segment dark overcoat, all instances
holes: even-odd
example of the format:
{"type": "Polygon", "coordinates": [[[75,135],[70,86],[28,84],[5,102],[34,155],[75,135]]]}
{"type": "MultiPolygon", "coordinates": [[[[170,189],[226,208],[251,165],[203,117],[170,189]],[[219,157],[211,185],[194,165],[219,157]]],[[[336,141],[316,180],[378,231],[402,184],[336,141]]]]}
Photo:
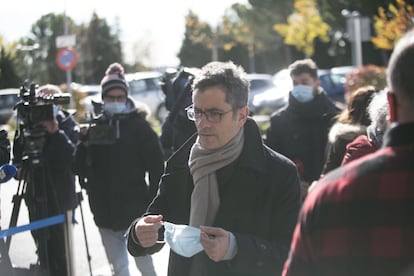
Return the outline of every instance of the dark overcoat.
{"type": "MultiPolygon", "coordinates": [[[[220,206],[213,226],[222,228],[233,233],[237,243],[237,255],[230,261],[214,262],[208,259],[208,275],[214,276],[259,275],[279,275],[287,255],[290,243],[300,206],[300,200],[299,177],[294,164],[286,158],[263,145],[257,125],[249,118],[245,125],[245,140],[242,152],[236,161],[216,172],[219,185],[220,206]]],[[[190,149],[196,137],[192,138],[177,152],[168,161],[165,173],[162,178],[157,196],[149,207],[147,214],[163,214],[164,220],[179,224],[189,224],[189,219],[191,196],[193,188],[193,180],[187,164],[190,149]]],[[[168,272],[168,276],[186,276],[192,259],[180,256],[171,251],[168,272]]],[[[131,226],[128,239],[128,248],[130,253],[135,256],[155,253],[161,249],[161,245],[157,244],[150,248],[144,248],[134,242],[134,232],[131,226]]],[[[162,239],[162,230],[159,237],[162,239]]]]}

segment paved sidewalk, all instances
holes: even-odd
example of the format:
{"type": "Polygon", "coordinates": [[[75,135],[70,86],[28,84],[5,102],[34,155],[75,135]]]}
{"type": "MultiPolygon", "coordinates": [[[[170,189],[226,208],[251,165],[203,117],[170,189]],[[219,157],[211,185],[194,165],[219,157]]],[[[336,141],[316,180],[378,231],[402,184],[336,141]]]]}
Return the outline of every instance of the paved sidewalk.
{"type": "MultiPolygon", "coordinates": [[[[86,232],[91,260],[92,276],[111,276],[111,271],[102,244],[97,227],[95,225],[89,206],[86,193],[83,192],[84,198],[82,205],[85,222],[86,232]]],[[[37,275],[33,272],[38,269],[35,265],[37,258],[35,250],[35,245],[31,236],[30,232],[26,231],[13,236],[10,248],[9,255],[14,267],[14,276],[20,276],[37,275]]],[[[78,223],[74,227],[73,240],[74,238],[74,258],[75,276],[86,276],[90,275],[84,236],[82,225],[82,220],[79,206],[76,210],[75,216],[78,223]]],[[[0,189],[1,209],[1,224],[2,228],[7,230],[13,205],[12,206],[11,200],[17,189],[17,182],[13,180],[1,185],[0,189]]],[[[167,270],[169,249],[167,245],[161,251],[153,255],[153,260],[158,276],[167,276],[167,270]]],[[[17,226],[29,223],[28,222],[27,208],[24,202],[22,202],[18,219],[17,226]]],[[[131,275],[140,275],[131,256],[130,259],[130,269],[131,275]]],[[[1,262],[0,264],[0,275],[11,275],[1,269],[1,262]]]]}

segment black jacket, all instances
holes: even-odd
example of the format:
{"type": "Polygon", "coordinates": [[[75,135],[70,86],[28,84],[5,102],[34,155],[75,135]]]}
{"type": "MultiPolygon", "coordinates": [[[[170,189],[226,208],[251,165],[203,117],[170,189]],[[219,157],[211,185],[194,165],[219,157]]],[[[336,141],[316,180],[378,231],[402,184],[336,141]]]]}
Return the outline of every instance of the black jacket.
{"type": "Polygon", "coordinates": [[[94,215],[94,219],[97,226],[111,229],[116,231],[127,229],[133,219],[144,212],[151,199],[155,196],[164,167],[163,157],[158,137],[144,117],[134,111],[119,118],[107,119],[103,117],[97,121],[98,125],[113,126],[115,130],[115,141],[111,144],[98,144],[86,146],[82,143],[78,145],[76,157],[76,172],[79,176],[82,187],[87,191],[91,210],[94,215]],[[145,180],[148,172],[149,183],[145,180]]]}
{"type": "MultiPolygon", "coordinates": [[[[36,137],[23,137],[23,129],[17,131],[13,146],[13,163],[18,167],[23,169],[22,175],[26,174],[26,179],[28,183],[25,198],[26,202],[31,213],[31,219],[36,219],[44,216],[45,214],[38,213],[35,209],[44,202],[37,202],[46,194],[48,199],[47,206],[47,215],[61,214],[65,211],[76,208],[78,202],[75,189],[75,177],[73,173],[73,160],[79,136],[78,126],[71,115],[65,111],[60,110],[57,118],[59,125],[59,130],[53,134],[45,133],[44,136],[45,140],[44,145],[40,147],[43,152],[39,155],[32,155],[29,150],[25,150],[25,143],[30,143],[30,141],[38,141],[36,137]],[[22,162],[22,156],[28,154],[29,158],[26,162],[22,162]],[[40,161],[38,165],[36,161],[40,161]]],[[[29,126],[23,126],[27,130],[29,126]]]]}
{"type": "Polygon", "coordinates": [[[349,143],[359,136],[367,133],[366,126],[362,125],[354,124],[348,124],[344,123],[336,122],[330,130],[328,137],[328,152],[322,173],[323,175],[336,168],[340,166],[342,162],[346,152],[346,148],[349,143]]]}
{"type": "Polygon", "coordinates": [[[160,138],[161,143],[164,151],[165,159],[167,159],[179,148],[197,131],[196,128],[195,123],[187,118],[186,111],[184,108],[176,113],[174,117],[174,114],[170,112],[166,120],[162,126],[162,130],[160,138]]]}
{"type": "Polygon", "coordinates": [[[10,159],[10,144],[7,131],[3,130],[0,130],[0,166],[4,164],[9,163],[10,159]]]}
{"type": "MultiPolygon", "coordinates": [[[[239,253],[230,261],[214,262],[208,259],[208,275],[214,276],[259,275],[279,275],[287,255],[300,204],[299,180],[295,166],[291,161],[263,145],[258,128],[253,120],[249,119],[245,125],[245,140],[242,152],[236,161],[216,172],[219,185],[220,201],[220,206],[213,226],[222,228],[232,232],[235,236],[239,253]]],[[[168,160],[166,170],[162,178],[157,196],[149,207],[148,213],[157,214],[163,214],[164,220],[179,224],[189,224],[189,219],[191,196],[193,188],[193,180],[187,164],[190,149],[195,139],[190,140],[168,160]]],[[[187,276],[191,259],[180,256],[171,251],[168,272],[169,276],[187,276]]],[[[135,256],[140,256],[153,253],[161,249],[158,244],[151,248],[143,248],[134,242],[132,237],[134,227],[131,227],[128,239],[128,248],[130,253],[135,256]]]]}
{"type": "Polygon", "coordinates": [[[303,180],[310,182],[319,179],[325,160],[328,137],[328,133],[333,122],[333,118],[339,111],[337,107],[329,100],[325,93],[319,93],[311,102],[303,103],[298,102],[290,93],[288,106],[271,117],[270,127],[267,131],[266,138],[266,144],[274,150],[284,155],[289,158],[297,164],[303,180]]]}

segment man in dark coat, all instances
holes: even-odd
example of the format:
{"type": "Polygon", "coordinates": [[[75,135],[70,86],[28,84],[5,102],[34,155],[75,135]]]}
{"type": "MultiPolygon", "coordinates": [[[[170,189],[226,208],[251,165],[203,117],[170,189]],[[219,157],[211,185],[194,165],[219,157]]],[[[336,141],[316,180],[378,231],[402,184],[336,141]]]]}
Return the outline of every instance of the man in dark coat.
{"type": "Polygon", "coordinates": [[[8,134],[6,130],[0,130],[0,166],[4,164],[9,163],[10,159],[10,143],[8,138],[8,134]]]}
{"type": "MultiPolygon", "coordinates": [[[[53,119],[28,123],[27,119],[30,114],[23,112],[18,114],[19,127],[16,131],[13,146],[13,162],[19,169],[19,178],[27,182],[24,198],[28,208],[30,221],[34,221],[52,216],[63,214],[67,212],[67,216],[71,219],[71,211],[76,208],[78,202],[75,190],[75,178],[72,169],[74,155],[79,136],[78,127],[73,117],[68,112],[53,103],[53,119]]],[[[37,248],[37,252],[41,269],[49,270],[50,275],[67,275],[64,228],[64,224],[59,224],[32,232],[37,248]]],[[[62,93],[58,86],[48,84],[39,88],[36,92],[37,103],[50,105],[49,100],[62,93]]]]}
{"type": "MultiPolygon", "coordinates": [[[[8,134],[6,130],[0,130],[0,166],[9,163],[10,159],[10,142],[8,138],[8,134]]],[[[12,267],[4,241],[1,238],[0,243],[0,272],[6,273],[6,271],[11,274],[12,267]]],[[[0,172],[0,181],[2,181],[8,179],[5,174],[0,172]]],[[[0,222],[1,220],[1,209],[0,211],[0,222]]],[[[1,201],[1,195],[0,197],[0,203],[1,201]]],[[[1,227],[0,225],[0,229],[1,231],[1,227]]]]}
{"type": "Polygon", "coordinates": [[[414,275],[414,229],[413,225],[414,193],[414,73],[414,31],[410,31],[401,38],[394,49],[387,68],[388,85],[389,89],[388,98],[391,126],[384,135],[382,147],[374,153],[358,159],[329,173],[320,180],[309,194],[304,203],[291,246],[291,252],[285,266],[284,275],[291,276],[334,275],[338,276],[347,275],[359,276],[372,275],[380,276],[395,275],[414,275]]]}
{"type": "MultiPolygon", "coordinates": [[[[123,67],[118,62],[110,65],[102,81],[103,115],[95,120],[96,125],[86,129],[81,129],[81,133],[86,135],[81,137],[82,142],[78,146],[76,157],[76,172],[79,176],[82,187],[87,191],[91,210],[99,230],[108,259],[112,266],[114,275],[129,276],[128,263],[128,256],[124,234],[133,219],[139,214],[143,213],[151,200],[155,196],[164,166],[162,151],[157,135],[146,120],[144,115],[137,110],[133,101],[128,96],[128,85],[124,77],[123,67]],[[148,184],[146,179],[148,173],[148,184]]],[[[134,259],[138,269],[144,276],[156,275],[150,255],[134,259]]]]}
{"type": "Polygon", "coordinates": [[[294,87],[290,93],[288,106],[271,117],[270,126],[266,134],[266,144],[274,150],[284,155],[292,160],[297,166],[301,176],[302,184],[302,196],[305,196],[308,185],[313,181],[319,179],[321,173],[325,162],[325,154],[328,138],[329,131],[339,110],[327,96],[320,86],[320,82],[318,78],[316,64],[310,59],[304,59],[295,62],[289,66],[290,72],[294,87]]]}
{"type": "MultiPolygon", "coordinates": [[[[194,276],[279,275],[291,240],[292,226],[297,216],[300,205],[299,179],[294,163],[263,145],[258,127],[254,121],[247,117],[249,112],[247,105],[249,83],[242,68],[230,63],[212,62],[203,67],[201,74],[196,77],[193,86],[193,105],[187,109],[188,117],[196,123],[198,135],[189,141],[168,160],[166,170],[162,178],[157,196],[150,205],[146,214],[131,224],[128,239],[128,249],[132,255],[137,256],[154,253],[161,249],[164,232],[162,227],[164,222],[188,225],[201,231],[194,242],[200,244],[201,252],[185,257],[178,248],[171,247],[168,276],[194,276]]],[[[184,240],[178,239],[174,241],[183,248],[192,247],[184,240]]]]}

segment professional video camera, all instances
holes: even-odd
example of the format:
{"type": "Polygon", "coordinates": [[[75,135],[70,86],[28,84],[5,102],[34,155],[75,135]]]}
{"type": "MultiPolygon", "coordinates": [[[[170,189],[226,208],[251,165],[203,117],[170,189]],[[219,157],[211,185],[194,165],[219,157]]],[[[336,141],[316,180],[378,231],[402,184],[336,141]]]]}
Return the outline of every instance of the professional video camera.
{"type": "Polygon", "coordinates": [[[84,134],[81,134],[80,139],[83,141],[88,141],[89,145],[109,145],[115,143],[116,139],[116,128],[107,121],[102,118],[103,117],[99,117],[93,119],[85,124],[81,125],[81,127],[86,127],[88,131],[84,134]]]}
{"type": "MultiPolygon", "coordinates": [[[[105,115],[103,111],[103,102],[96,102],[92,101],[93,107],[93,112],[88,113],[85,119],[81,125],[81,129],[87,129],[87,131],[81,131],[80,140],[83,141],[88,141],[88,145],[106,145],[115,144],[117,137],[117,133],[116,122],[137,114],[136,112],[128,113],[116,113],[110,119],[105,115]]],[[[127,99],[126,105],[134,105],[131,99],[127,99]]]]}
{"type": "Polygon", "coordinates": [[[53,94],[42,96],[37,96],[35,91],[39,88],[37,84],[30,84],[30,87],[27,87],[27,82],[20,87],[20,96],[21,100],[16,104],[15,108],[17,111],[17,118],[24,144],[24,154],[29,157],[35,158],[39,156],[43,148],[45,140],[45,129],[39,124],[43,121],[54,120],[54,110],[53,105],[59,105],[68,104],[70,101],[70,94],[66,93],[53,94]]]}
{"type": "MultiPolygon", "coordinates": [[[[116,130],[115,126],[111,124],[111,120],[106,117],[103,112],[103,102],[96,102],[92,101],[93,107],[94,108],[93,112],[87,114],[86,118],[83,123],[80,124],[81,128],[80,139],[82,141],[88,141],[88,145],[107,145],[115,143],[116,139],[116,130]],[[82,131],[82,129],[86,129],[86,131],[82,131]]],[[[116,119],[120,116],[124,116],[121,114],[116,114],[115,119],[116,119]]]]}

